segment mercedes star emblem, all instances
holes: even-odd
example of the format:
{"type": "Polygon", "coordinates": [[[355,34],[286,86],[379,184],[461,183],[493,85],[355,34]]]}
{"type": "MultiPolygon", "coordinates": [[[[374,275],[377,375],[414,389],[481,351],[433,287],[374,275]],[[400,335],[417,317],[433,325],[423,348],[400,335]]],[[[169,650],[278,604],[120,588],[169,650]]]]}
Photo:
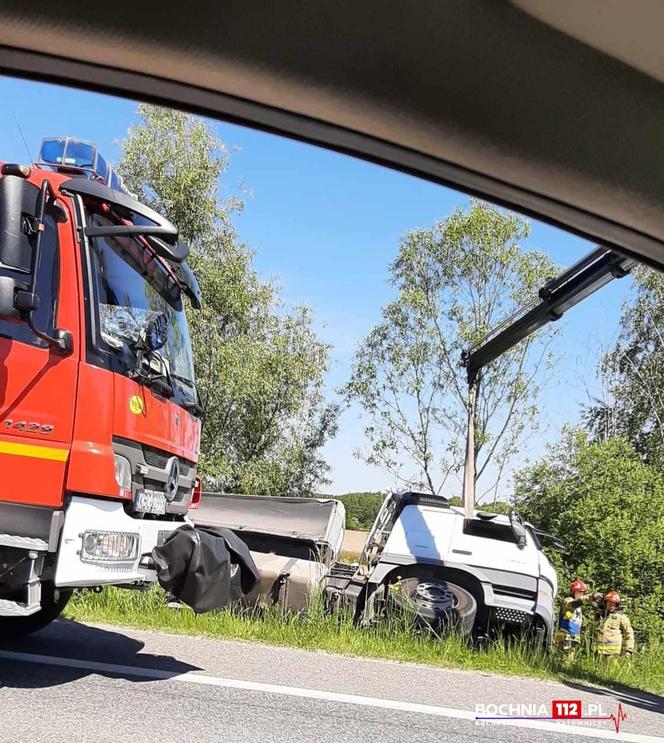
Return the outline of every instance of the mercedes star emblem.
{"type": "Polygon", "coordinates": [[[178,488],[180,470],[178,458],[176,457],[171,457],[167,463],[166,467],[167,473],[167,479],[165,487],[165,497],[170,503],[174,500],[177,494],[178,488]]]}

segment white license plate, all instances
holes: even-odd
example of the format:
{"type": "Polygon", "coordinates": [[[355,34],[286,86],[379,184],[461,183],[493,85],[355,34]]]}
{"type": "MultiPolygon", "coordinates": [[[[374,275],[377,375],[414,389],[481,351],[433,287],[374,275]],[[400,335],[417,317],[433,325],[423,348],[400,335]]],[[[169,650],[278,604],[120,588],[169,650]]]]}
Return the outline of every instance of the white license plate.
{"type": "Polygon", "coordinates": [[[157,492],[156,491],[137,491],[134,503],[136,510],[147,513],[162,515],[166,513],[166,506],[167,502],[164,494],[157,492]]]}

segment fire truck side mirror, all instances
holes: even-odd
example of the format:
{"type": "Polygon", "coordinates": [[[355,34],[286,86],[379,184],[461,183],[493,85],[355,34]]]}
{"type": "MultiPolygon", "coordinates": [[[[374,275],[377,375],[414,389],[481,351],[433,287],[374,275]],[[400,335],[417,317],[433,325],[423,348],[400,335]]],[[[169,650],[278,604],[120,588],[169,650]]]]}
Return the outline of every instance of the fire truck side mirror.
{"type": "Polygon", "coordinates": [[[0,266],[17,274],[16,278],[9,276],[0,276],[0,318],[26,322],[33,333],[56,352],[62,355],[70,355],[73,350],[73,337],[70,331],[57,329],[52,336],[35,326],[34,312],[40,304],[35,284],[41,238],[44,228],[44,215],[49,197],[54,197],[53,192],[46,178],[42,182],[41,189],[26,180],[30,170],[24,172],[17,166],[8,167],[4,164],[0,170],[0,266]]]}
{"type": "Polygon", "coordinates": [[[4,175],[0,180],[0,263],[5,267],[24,275],[26,285],[30,285],[34,251],[36,247],[38,233],[37,212],[40,190],[22,177],[14,175],[4,175]]]}

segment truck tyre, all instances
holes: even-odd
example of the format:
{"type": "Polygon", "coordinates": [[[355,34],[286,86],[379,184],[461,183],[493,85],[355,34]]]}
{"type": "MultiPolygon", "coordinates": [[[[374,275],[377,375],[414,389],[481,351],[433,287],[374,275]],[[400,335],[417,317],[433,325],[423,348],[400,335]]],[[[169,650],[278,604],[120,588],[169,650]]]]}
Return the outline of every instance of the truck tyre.
{"type": "Polygon", "coordinates": [[[24,617],[0,617],[0,639],[9,639],[21,637],[27,634],[35,632],[45,627],[51,622],[58,617],[67,604],[73,593],[73,589],[57,589],[52,582],[44,582],[42,586],[41,609],[34,614],[24,617]]]}
{"type": "Polygon", "coordinates": [[[416,623],[421,626],[430,628],[437,632],[452,629],[463,635],[469,634],[473,627],[477,610],[476,600],[467,590],[455,584],[440,578],[428,577],[408,577],[399,582],[390,593],[394,606],[403,613],[414,613],[416,623]]]}

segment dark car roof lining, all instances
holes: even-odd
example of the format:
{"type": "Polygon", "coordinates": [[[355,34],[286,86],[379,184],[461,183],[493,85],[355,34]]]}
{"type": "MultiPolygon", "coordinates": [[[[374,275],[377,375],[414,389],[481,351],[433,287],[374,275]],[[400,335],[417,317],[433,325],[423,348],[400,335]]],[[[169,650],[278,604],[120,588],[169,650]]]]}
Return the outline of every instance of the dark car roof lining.
{"type": "MultiPolygon", "coordinates": [[[[637,45],[619,43],[626,16],[597,0],[586,0],[580,9],[562,0],[557,11],[541,0],[517,0],[518,6],[493,0],[462,2],[381,0],[365,5],[345,0],[329,3],[200,0],[195,13],[179,4],[165,4],[156,15],[147,4],[117,2],[93,7],[81,0],[63,0],[55,6],[31,0],[7,0],[0,9],[0,69],[6,73],[67,84],[162,103],[275,132],[351,154],[495,201],[648,261],[651,265],[664,266],[664,92],[657,63],[637,45]],[[603,22],[593,25],[592,11],[603,22]]],[[[640,30],[661,26],[664,7],[644,4],[630,7],[640,30]]]]}

